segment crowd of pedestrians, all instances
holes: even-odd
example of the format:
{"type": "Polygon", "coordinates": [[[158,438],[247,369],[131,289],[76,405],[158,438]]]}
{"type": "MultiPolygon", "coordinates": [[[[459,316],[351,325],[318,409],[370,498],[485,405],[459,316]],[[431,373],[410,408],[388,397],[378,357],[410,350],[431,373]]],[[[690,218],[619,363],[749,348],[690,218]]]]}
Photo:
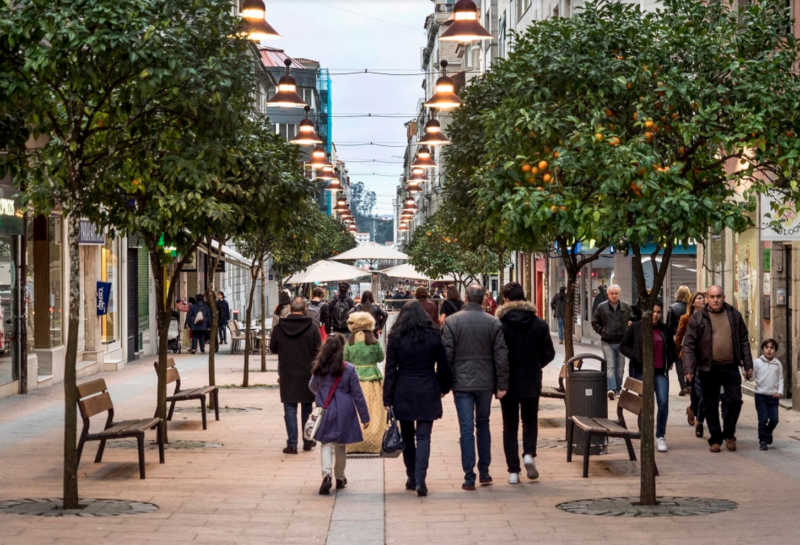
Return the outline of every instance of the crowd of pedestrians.
{"type": "MultiPolygon", "coordinates": [[[[443,414],[442,399],[452,392],[459,425],[463,491],[492,483],[490,418],[493,398],[499,400],[503,422],[502,441],[509,484],[518,484],[523,470],[528,479],[538,479],[539,470],[536,464],[539,402],[542,388],[542,371],[556,356],[549,328],[516,281],[502,287],[503,305],[491,306],[486,290],[478,284],[467,286],[463,303],[457,289],[449,285],[438,305],[424,287],[416,290],[413,300],[404,303],[388,335],[385,355],[381,343],[388,315],[366,291],[357,306],[350,296],[350,285],[341,282],[333,300],[325,304],[321,288],[314,291],[310,304],[302,297],[282,297],[276,309],[270,349],[278,355],[278,370],[287,436],[285,454],[298,454],[299,430],[308,423],[314,404],[324,408],[314,440],[303,438],[305,452],[322,443],[322,495],[347,486],[345,473],[347,452],[380,454],[385,427],[370,422],[384,423],[389,409],[399,422],[407,489],[425,497],[428,493],[427,478],[434,424],[443,414]],[[385,359],[385,377],[377,367],[385,359]]],[[[669,407],[669,374],[674,366],[681,376],[681,395],[691,395],[686,418],[701,438],[707,425],[710,452],[736,451],[736,427],[742,405],[742,372],[747,380],[754,378],[761,450],[768,450],[778,418],[778,400],[784,388],[781,362],[774,357],[779,343],[769,338],[761,346],[762,356],[753,362],[747,328],[741,314],[725,301],[720,286],[692,294],[682,285],[669,309],[659,299],[652,310],[654,386],[656,405],[656,444],[658,452],[668,452],[666,438],[669,407]]],[[[642,314],[620,299],[620,286],[610,285],[594,310],[591,324],[601,338],[603,354],[608,364],[607,395],[613,401],[622,388],[627,356],[629,376],[642,381],[644,367],[642,314]]],[[[551,309],[559,325],[558,341],[563,343],[564,288],[551,300],[551,309]]],[[[206,311],[196,300],[189,311],[190,318],[206,311]]]]}

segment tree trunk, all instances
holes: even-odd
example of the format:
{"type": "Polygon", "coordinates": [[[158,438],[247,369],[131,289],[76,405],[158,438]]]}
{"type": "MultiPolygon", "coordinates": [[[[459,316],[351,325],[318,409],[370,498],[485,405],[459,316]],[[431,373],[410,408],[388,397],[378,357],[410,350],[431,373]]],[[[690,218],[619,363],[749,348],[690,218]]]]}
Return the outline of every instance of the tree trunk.
{"type": "Polygon", "coordinates": [[[497,304],[499,305],[503,303],[504,299],[502,294],[502,290],[505,282],[504,272],[504,252],[498,252],[498,280],[499,278],[498,287],[498,291],[497,304]]]}
{"type": "Polygon", "coordinates": [[[573,338],[574,332],[574,304],[575,292],[577,281],[577,271],[571,265],[567,267],[567,279],[564,322],[564,334],[565,362],[574,357],[574,342],[573,338]]]}
{"type": "Polygon", "coordinates": [[[245,343],[244,366],[243,384],[241,385],[245,388],[249,387],[249,364],[251,348],[251,337],[249,333],[251,324],[251,317],[256,281],[258,274],[256,267],[256,260],[253,260],[250,273],[251,277],[251,286],[246,310],[245,323],[245,343]]]}
{"type": "MultiPolygon", "coordinates": [[[[220,240],[216,254],[214,255],[210,236],[206,241],[206,245],[211,258],[209,267],[210,271],[210,280],[206,292],[206,297],[211,313],[211,327],[209,333],[209,354],[208,358],[209,386],[215,386],[215,356],[218,345],[219,309],[217,302],[215,281],[217,268],[221,259],[222,247],[227,240],[220,240]]],[[[209,406],[213,406],[213,396],[209,396],[209,406]]]]}
{"type": "Polygon", "coordinates": [[[266,343],[266,320],[267,316],[266,301],[266,282],[267,278],[265,268],[264,258],[260,258],[261,278],[261,328],[261,372],[267,372],[266,357],[267,348],[266,343]]]}
{"type": "Polygon", "coordinates": [[[641,423],[640,457],[641,461],[640,494],[640,504],[645,505],[657,505],[655,454],[655,407],[655,373],[653,359],[654,349],[652,312],[668,268],[672,249],[670,244],[665,249],[660,267],[654,260],[653,284],[648,295],[640,248],[638,245],[632,245],[633,255],[633,270],[638,287],[639,303],[642,313],[642,347],[643,403],[641,423]]]}
{"type": "Polygon", "coordinates": [[[77,451],[77,406],[78,396],[76,382],[76,365],[80,319],[80,284],[81,276],[79,254],[79,241],[80,215],[74,212],[68,218],[68,233],[70,265],[69,290],[70,294],[68,339],[65,360],[64,388],[65,396],[64,464],[63,485],[63,509],[75,509],[79,507],[78,470],[77,451]]]}
{"type": "MultiPolygon", "coordinates": [[[[525,271],[525,290],[526,296],[529,301],[533,301],[535,295],[533,291],[533,272],[532,261],[534,254],[524,253],[525,261],[524,265],[525,271]]],[[[545,312],[540,309],[540,313],[545,312]]]]}

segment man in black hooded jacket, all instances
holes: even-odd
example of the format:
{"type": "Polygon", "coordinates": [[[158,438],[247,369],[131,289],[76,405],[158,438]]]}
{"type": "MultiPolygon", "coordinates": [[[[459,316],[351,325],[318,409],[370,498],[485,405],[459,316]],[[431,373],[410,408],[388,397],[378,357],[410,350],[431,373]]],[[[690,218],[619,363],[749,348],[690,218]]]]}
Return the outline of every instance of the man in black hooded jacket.
{"type": "Polygon", "coordinates": [[[539,474],[535,462],[538,433],[538,410],[542,384],[542,369],[554,359],[555,351],[547,325],[537,314],[536,305],[525,300],[523,288],[516,281],[505,285],[502,290],[506,303],[498,308],[496,314],[502,324],[503,333],[508,350],[509,376],[509,388],[507,394],[500,401],[503,420],[503,444],[509,475],[509,484],[518,484],[521,469],[518,448],[518,432],[521,413],[523,428],[523,461],[529,480],[537,479],[539,474]]]}
{"type": "Polygon", "coordinates": [[[330,328],[332,333],[337,333],[349,338],[351,333],[347,323],[349,316],[355,309],[355,304],[353,300],[349,295],[350,288],[350,284],[342,281],[339,285],[338,296],[329,304],[330,328]]]}

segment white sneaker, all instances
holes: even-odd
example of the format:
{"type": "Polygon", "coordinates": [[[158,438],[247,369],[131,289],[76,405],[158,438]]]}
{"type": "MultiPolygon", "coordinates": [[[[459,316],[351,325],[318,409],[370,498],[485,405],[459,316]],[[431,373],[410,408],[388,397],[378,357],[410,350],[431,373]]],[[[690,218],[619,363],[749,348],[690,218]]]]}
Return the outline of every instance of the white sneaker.
{"type": "Polygon", "coordinates": [[[519,479],[519,473],[509,473],[508,481],[510,485],[519,484],[520,480],[519,479]]]}
{"type": "Polygon", "coordinates": [[[527,472],[527,477],[531,480],[538,479],[539,475],[538,469],[537,469],[534,457],[530,455],[523,455],[523,462],[527,472]]]}
{"type": "Polygon", "coordinates": [[[667,452],[668,448],[666,443],[665,438],[661,437],[657,438],[656,437],[657,450],[660,452],[667,452]]]}

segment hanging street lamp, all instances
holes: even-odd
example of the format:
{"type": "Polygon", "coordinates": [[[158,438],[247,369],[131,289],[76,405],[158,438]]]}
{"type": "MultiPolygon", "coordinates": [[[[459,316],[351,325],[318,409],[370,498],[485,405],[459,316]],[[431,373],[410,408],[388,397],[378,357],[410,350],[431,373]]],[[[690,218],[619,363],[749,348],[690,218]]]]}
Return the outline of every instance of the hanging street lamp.
{"type": "Polygon", "coordinates": [[[334,177],[326,188],[326,190],[331,191],[340,191],[344,190],[344,188],[341,183],[338,177],[334,177]]]}
{"type": "Polygon", "coordinates": [[[315,145],[321,144],[323,142],[316,132],[313,121],[309,118],[310,112],[310,108],[307,104],[305,107],[305,118],[300,123],[298,127],[298,134],[292,139],[289,141],[293,144],[304,146],[315,145]]]}
{"type": "Polygon", "coordinates": [[[446,137],[442,131],[440,122],[437,120],[432,118],[425,124],[425,133],[418,143],[428,146],[434,146],[450,144],[450,140],[446,137]]]}
{"type": "Polygon", "coordinates": [[[402,221],[398,229],[398,232],[408,232],[409,230],[409,228],[407,224],[403,222],[402,221]]]}
{"type": "Polygon", "coordinates": [[[407,184],[406,189],[407,192],[412,194],[414,193],[418,193],[422,191],[422,187],[419,184],[419,182],[409,180],[407,184]]]}
{"type": "Polygon", "coordinates": [[[430,180],[423,172],[419,172],[415,171],[409,179],[408,178],[409,183],[414,183],[419,184],[429,182],[430,180]]]}
{"type": "Polygon", "coordinates": [[[322,167],[321,172],[316,177],[323,180],[332,180],[338,178],[335,172],[335,170],[331,162],[327,160],[327,164],[322,167]]]}
{"type": "Polygon", "coordinates": [[[247,38],[254,41],[277,39],[281,38],[280,34],[265,20],[265,15],[266,9],[263,0],[244,0],[240,13],[245,22],[244,29],[244,33],[247,38]]]}
{"type": "Polygon", "coordinates": [[[452,79],[446,75],[446,69],[448,65],[447,60],[441,60],[442,76],[436,81],[436,91],[432,97],[425,104],[427,108],[442,110],[449,110],[457,108],[461,106],[463,102],[455,93],[455,85],[452,79]]]}
{"type": "Polygon", "coordinates": [[[286,74],[280,78],[278,86],[278,92],[271,98],[267,101],[267,105],[282,108],[301,108],[306,106],[306,104],[297,92],[297,87],[296,80],[290,74],[290,67],[292,63],[291,59],[287,58],[284,62],[286,69],[286,74]]]}
{"type": "Polygon", "coordinates": [[[411,164],[411,169],[435,169],[437,165],[435,161],[431,157],[431,153],[429,149],[425,146],[421,146],[418,151],[416,160],[411,164]]]}
{"type": "Polygon", "coordinates": [[[337,200],[337,205],[332,209],[338,213],[343,213],[348,210],[347,202],[345,198],[340,196],[337,200]]]}
{"type": "Polygon", "coordinates": [[[441,35],[440,40],[445,41],[467,43],[475,41],[491,40],[495,37],[485,29],[478,21],[478,9],[475,3],[471,0],[459,0],[454,7],[454,12],[453,21],[449,28],[441,35]]]}
{"type": "Polygon", "coordinates": [[[321,145],[317,145],[312,152],[312,156],[311,160],[307,165],[312,168],[317,170],[321,170],[325,167],[328,166],[332,167],[331,163],[327,160],[325,150],[321,145]]]}
{"type": "Polygon", "coordinates": [[[408,210],[415,213],[421,209],[417,206],[415,201],[413,197],[409,195],[406,199],[404,205],[404,211],[408,210]]]}

